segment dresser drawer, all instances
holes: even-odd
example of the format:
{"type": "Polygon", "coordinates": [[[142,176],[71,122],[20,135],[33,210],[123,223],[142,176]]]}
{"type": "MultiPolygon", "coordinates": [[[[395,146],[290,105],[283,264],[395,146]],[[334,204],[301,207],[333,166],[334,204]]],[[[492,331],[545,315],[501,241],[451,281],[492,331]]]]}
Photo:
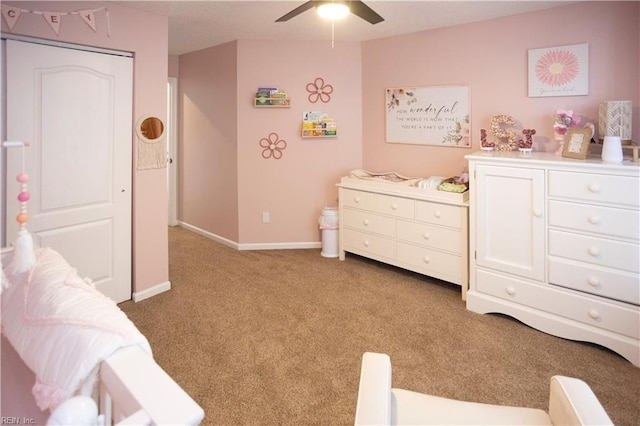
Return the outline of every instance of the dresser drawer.
{"type": "Polygon", "coordinates": [[[390,259],[395,259],[395,241],[383,237],[349,229],[343,229],[343,250],[361,254],[369,254],[384,257],[390,259]]]}
{"type": "MultiPolygon", "coordinates": [[[[477,270],[477,285],[478,291],[501,299],[510,301],[572,320],[617,333],[636,339],[640,338],[640,310],[636,307],[618,305],[590,296],[529,283],[483,270],[477,270]]],[[[557,328],[563,328],[560,323],[557,328]]]]}
{"type": "Polygon", "coordinates": [[[619,205],[621,206],[640,207],[640,178],[631,176],[618,176],[601,174],[583,173],[559,171],[549,171],[549,196],[568,199],[619,205]]]}
{"type": "Polygon", "coordinates": [[[600,206],[585,204],[571,203],[554,200],[549,200],[549,225],[566,228],[609,236],[632,239],[636,241],[640,241],[640,212],[633,210],[600,206]]]}
{"type": "Polygon", "coordinates": [[[607,267],[614,268],[636,273],[640,272],[640,247],[636,244],[617,241],[560,231],[549,230],[549,255],[561,257],[594,264],[607,267]]]}
{"type": "Polygon", "coordinates": [[[385,195],[377,195],[376,211],[380,213],[397,217],[408,219],[414,219],[415,202],[413,199],[410,199],[385,195]]]}
{"type": "Polygon", "coordinates": [[[409,244],[397,242],[397,260],[404,263],[414,266],[428,275],[435,272],[448,276],[450,281],[456,283],[460,283],[463,270],[461,256],[437,251],[409,244]]]}
{"type": "Polygon", "coordinates": [[[361,191],[346,189],[342,189],[342,198],[340,201],[344,206],[367,210],[375,211],[377,194],[361,191]]]}
{"type": "Polygon", "coordinates": [[[390,237],[395,237],[396,225],[396,219],[390,217],[382,216],[373,213],[345,208],[343,211],[343,217],[340,218],[340,225],[343,226],[357,229],[363,231],[379,234],[390,237]]]}
{"type": "Polygon", "coordinates": [[[459,229],[463,226],[463,215],[465,211],[461,207],[424,201],[416,201],[416,220],[429,223],[452,227],[459,229]]]}
{"type": "Polygon", "coordinates": [[[462,254],[462,239],[460,231],[452,229],[439,227],[422,223],[398,220],[397,225],[397,239],[407,242],[427,247],[435,248],[451,252],[458,254],[462,254]]]}
{"type": "Polygon", "coordinates": [[[632,273],[598,267],[587,264],[569,261],[556,258],[549,258],[549,283],[576,290],[626,302],[640,305],[640,275],[632,273]]]}

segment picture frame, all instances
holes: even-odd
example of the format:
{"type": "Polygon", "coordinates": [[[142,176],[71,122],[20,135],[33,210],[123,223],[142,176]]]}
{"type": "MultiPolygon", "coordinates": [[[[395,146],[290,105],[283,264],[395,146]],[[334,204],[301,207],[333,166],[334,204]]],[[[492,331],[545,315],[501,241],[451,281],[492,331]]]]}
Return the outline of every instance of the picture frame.
{"type": "Polygon", "coordinates": [[[565,142],[563,146],[562,156],[568,158],[580,159],[585,160],[588,154],[592,136],[592,131],[588,126],[583,128],[569,128],[565,137],[565,142]]]}
{"type": "Polygon", "coordinates": [[[544,48],[528,49],[528,97],[577,96],[588,95],[589,89],[589,43],[544,48]]]}
{"type": "Polygon", "coordinates": [[[448,86],[426,86],[420,87],[412,86],[385,88],[385,105],[386,112],[385,129],[385,142],[392,144],[403,144],[426,145],[448,147],[471,148],[470,133],[470,93],[469,86],[458,85],[448,86]]]}

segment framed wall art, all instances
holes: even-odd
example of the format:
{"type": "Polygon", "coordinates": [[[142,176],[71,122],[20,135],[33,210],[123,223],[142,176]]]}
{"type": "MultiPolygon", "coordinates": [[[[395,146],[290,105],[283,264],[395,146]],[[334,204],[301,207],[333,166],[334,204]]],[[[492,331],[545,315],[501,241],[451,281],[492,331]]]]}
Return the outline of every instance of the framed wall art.
{"type": "Polygon", "coordinates": [[[588,43],[547,48],[533,49],[528,50],[528,97],[569,96],[588,95],[588,43]]]}
{"type": "Polygon", "coordinates": [[[386,143],[430,145],[470,148],[470,95],[468,86],[428,86],[426,87],[402,87],[386,89],[386,143]]]}

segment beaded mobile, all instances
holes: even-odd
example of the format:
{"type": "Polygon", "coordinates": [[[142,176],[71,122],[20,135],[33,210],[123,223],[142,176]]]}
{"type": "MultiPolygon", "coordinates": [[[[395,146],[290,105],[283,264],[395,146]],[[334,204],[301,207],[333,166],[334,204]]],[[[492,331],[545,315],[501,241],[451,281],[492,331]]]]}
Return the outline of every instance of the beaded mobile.
{"type": "MultiPolygon", "coordinates": [[[[12,274],[19,274],[29,270],[35,265],[35,254],[32,236],[27,229],[28,213],[27,208],[27,204],[31,196],[28,190],[29,175],[25,172],[25,149],[28,144],[20,141],[6,141],[1,144],[3,148],[21,148],[22,152],[22,171],[17,175],[16,179],[20,186],[20,191],[17,197],[20,204],[20,210],[16,220],[19,226],[16,238],[13,244],[13,257],[6,269],[12,274]]],[[[0,290],[9,286],[8,280],[3,275],[0,290]]]]}

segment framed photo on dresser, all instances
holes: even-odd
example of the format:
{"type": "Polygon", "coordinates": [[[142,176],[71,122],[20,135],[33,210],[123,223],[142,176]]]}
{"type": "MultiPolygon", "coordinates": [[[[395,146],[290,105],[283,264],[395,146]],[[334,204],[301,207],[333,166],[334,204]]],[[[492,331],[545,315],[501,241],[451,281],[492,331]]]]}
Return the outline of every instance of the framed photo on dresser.
{"type": "Polygon", "coordinates": [[[592,136],[592,130],[588,127],[583,128],[569,128],[565,137],[565,142],[563,147],[562,156],[570,158],[583,159],[583,161],[587,157],[592,136]]]}

